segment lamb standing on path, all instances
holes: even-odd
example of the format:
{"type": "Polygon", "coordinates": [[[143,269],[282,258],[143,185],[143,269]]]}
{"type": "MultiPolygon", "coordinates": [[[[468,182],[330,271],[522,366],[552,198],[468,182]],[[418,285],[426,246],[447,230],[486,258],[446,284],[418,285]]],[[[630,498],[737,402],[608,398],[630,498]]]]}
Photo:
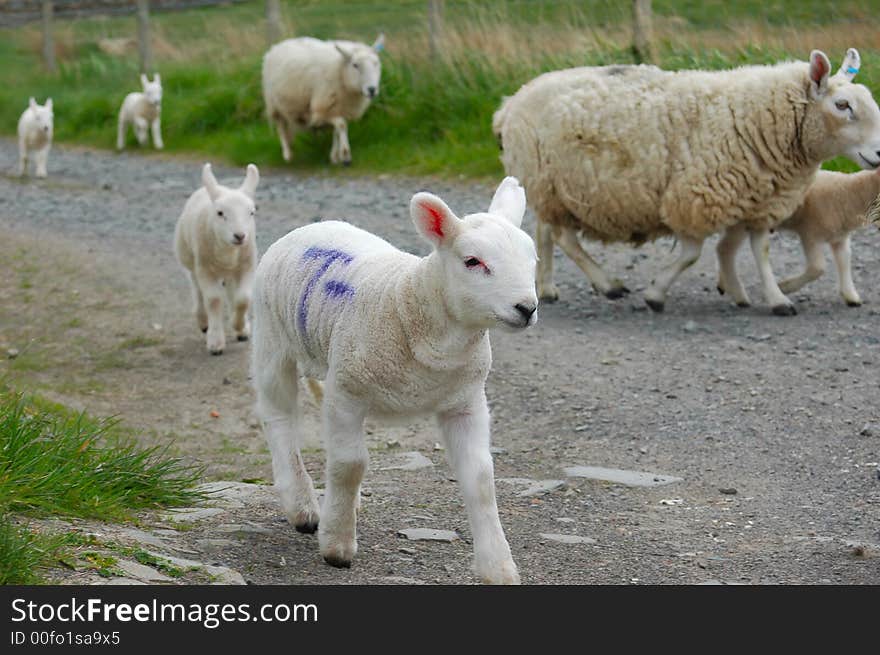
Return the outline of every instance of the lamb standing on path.
{"type": "MultiPolygon", "coordinates": [[[[697,261],[707,236],[740,223],[748,231],[767,300],[777,315],[794,314],[794,306],[778,287],[768,259],[769,232],[798,208],[822,161],[844,154],[864,168],[880,166],[880,110],[866,87],[852,83],[846,75],[832,75],[827,55],[813,50],[809,61],[745,67],[719,72],[695,71],[666,72],[651,66],[584,67],[548,73],[526,84],[497,111],[492,125],[503,149],[502,158],[506,171],[522,180],[539,221],[537,230],[539,295],[544,298],[559,297],[552,279],[553,240],[582,268],[598,291],[614,299],[627,291],[620,281],[610,279],[580,246],[578,235],[602,241],[640,243],[673,234],[681,245],[681,255],[654,278],[644,297],[654,311],[662,311],[668,289],[680,273],[697,261]]],[[[844,68],[857,68],[858,52],[849,50],[844,68]]]]}
{"type": "MultiPolygon", "coordinates": [[[[796,233],[801,240],[807,266],[803,274],[781,281],[779,287],[785,294],[792,293],[822,276],[826,268],[822,249],[824,244],[829,244],[837,269],[839,292],[848,306],[860,306],[862,302],[852,280],[851,256],[851,233],[869,223],[868,208],[880,193],[880,169],[849,174],[829,171],[819,171],[802,204],[791,217],[779,225],[777,229],[796,233]]],[[[728,271],[726,278],[719,273],[719,291],[723,293],[730,289],[738,306],[748,306],[750,301],[736,274],[733,260],[746,232],[740,226],[728,229],[718,246],[719,272],[728,271]]]]}
{"type": "Polygon", "coordinates": [[[264,56],[262,72],[262,87],[268,120],[277,127],[284,160],[291,161],[290,143],[297,131],[329,125],[334,128],[330,159],[332,164],[351,164],[351,153],[347,129],[347,121],[359,120],[378,93],[381,73],[381,64],[378,54],[383,48],[384,38],[381,34],[372,47],[351,41],[324,41],[307,37],[286,40],[274,45],[264,56]]]}
{"type": "Polygon", "coordinates": [[[435,249],[424,259],[402,252],[378,237],[344,222],[332,221],[305,226],[286,235],[270,247],[259,264],[255,282],[252,376],[257,395],[257,408],[272,455],[275,484],[287,519],[301,532],[318,532],[321,555],[330,565],[348,567],[356,552],[356,508],[368,458],[363,432],[364,417],[407,417],[435,415],[445,442],[447,458],[463,493],[474,541],[476,574],[489,583],[516,583],[520,580],[497,514],[489,433],[490,423],[484,385],[492,362],[487,329],[501,324],[517,329],[533,325],[538,317],[534,281],[536,258],[533,241],[519,228],[525,209],[525,194],[515,178],[506,178],[496,192],[488,211],[458,219],[441,199],[427,193],[416,193],[411,202],[411,215],[418,231],[435,249]],[[322,429],[327,456],[326,491],[320,517],[313,485],[301,459],[297,403],[298,377],[325,378],[322,429]]]}
{"type": "Polygon", "coordinates": [[[176,227],[174,248],[177,259],[189,273],[198,327],[206,334],[206,344],[210,354],[221,355],[225,347],[224,320],[224,294],[234,311],[233,328],[239,341],[246,341],[250,334],[248,314],[252,292],[254,271],[257,260],[254,195],[259,181],[259,173],[255,164],[249,164],[244,182],[237,190],[219,185],[212,172],[210,164],[205,164],[202,175],[203,186],[192,194],[185,205],[176,227]]]}
{"type": "Polygon", "coordinates": [[[27,174],[29,154],[33,151],[35,162],[35,177],[47,178],[47,164],[49,152],[52,144],[54,125],[53,103],[52,98],[48,98],[43,106],[38,105],[33,97],[30,97],[28,108],[23,112],[18,123],[19,173],[22,177],[27,174]]]}
{"type": "Polygon", "coordinates": [[[153,80],[149,81],[144,73],[140,76],[143,92],[132,92],[126,96],[121,106],[118,119],[117,149],[122,150],[125,145],[125,132],[128,125],[133,124],[136,137],[140,145],[144,146],[147,142],[148,130],[152,131],[153,143],[156,150],[164,147],[161,134],[161,112],[162,90],[160,74],[154,73],[153,80]]]}

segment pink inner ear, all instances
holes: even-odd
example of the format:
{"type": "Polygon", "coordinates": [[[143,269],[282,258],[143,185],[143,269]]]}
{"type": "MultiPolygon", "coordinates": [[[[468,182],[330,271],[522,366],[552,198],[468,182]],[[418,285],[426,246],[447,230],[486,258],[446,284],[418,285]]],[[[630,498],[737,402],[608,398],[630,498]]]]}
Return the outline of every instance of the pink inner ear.
{"type": "Polygon", "coordinates": [[[431,216],[432,221],[429,229],[438,236],[442,238],[444,234],[442,227],[443,221],[443,216],[439,210],[427,204],[422,204],[421,206],[423,210],[427,211],[431,216]]]}
{"type": "Polygon", "coordinates": [[[811,79],[817,84],[821,81],[822,77],[828,73],[829,69],[824,60],[820,57],[815,57],[812,63],[811,70],[811,79]]]}

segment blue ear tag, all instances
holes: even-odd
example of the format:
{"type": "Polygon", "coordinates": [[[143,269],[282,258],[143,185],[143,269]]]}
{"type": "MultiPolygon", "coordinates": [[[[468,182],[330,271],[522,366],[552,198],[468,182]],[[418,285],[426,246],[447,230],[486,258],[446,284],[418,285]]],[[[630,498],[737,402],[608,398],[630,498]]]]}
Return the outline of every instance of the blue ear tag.
{"type": "Polygon", "coordinates": [[[856,74],[860,71],[858,70],[860,69],[852,67],[848,67],[846,70],[847,73],[855,75],[856,74]]]}
{"type": "Polygon", "coordinates": [[[374,50],[377,52],[380,52],[384,50],[384,44],[380,44],[374,46],[374,50]]]}

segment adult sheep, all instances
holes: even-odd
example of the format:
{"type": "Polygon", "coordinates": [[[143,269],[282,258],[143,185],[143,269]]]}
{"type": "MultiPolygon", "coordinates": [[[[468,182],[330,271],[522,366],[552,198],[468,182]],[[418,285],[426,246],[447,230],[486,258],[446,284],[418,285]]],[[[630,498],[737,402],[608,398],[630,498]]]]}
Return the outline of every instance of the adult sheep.
{"type": "MultiPolygon", "coordinates": [[[[766,299],[776,315],[795,314],[794,306],[779,288],[769,265],[769,231],[796,210],[822,161],[843,154],[867,169],[880,166],[880,110],[866,87],[852,83],[847,75],[832,75],[827,55],[813,50],[809,62],[788,62],[770,66],[750,66],[724,71],[665,71],[649,66],[584,67],[548,73],[530,81],[504,103],[494,117],[493,128],[503,148],[502,159],[507,173],[521,179],[539,220],[536,239],[540,261],[537,273],[539,296],[550,300],[559,296],[552,279],[552,253],[554,240],[584,271],[598,291],[614,299],[628,291],[619,280],[610,280],[579,244],[579,235],[600,241],[642,243],[671,233],[681,245],[680,255],[654,278],[644,296],[654,311],[662,311],[668,289],[681,272],[697,261],[706,237],[740,223],[749,232],[766,299]]],[[[857,68],[858,52],[850,49],[843,68],[857,68]]]]}
{"type": "Polygon", "coordinates": [[[347,130],[347,121],[357,120],[362,116],[378,93],[381,73],[381,64],[378,53],[383,47],[385,37],[381,34],[372,46],[349,41],[326,41],[305,37],[285,40],[272,46],[264,56],[262,72],[262,89],[268,118],[278,131],[284,161],[291,161],[290,142],[297,131],[329,125],[334,129],[330,159],[333,164],[351,164],[351,154],[347,130]]]}

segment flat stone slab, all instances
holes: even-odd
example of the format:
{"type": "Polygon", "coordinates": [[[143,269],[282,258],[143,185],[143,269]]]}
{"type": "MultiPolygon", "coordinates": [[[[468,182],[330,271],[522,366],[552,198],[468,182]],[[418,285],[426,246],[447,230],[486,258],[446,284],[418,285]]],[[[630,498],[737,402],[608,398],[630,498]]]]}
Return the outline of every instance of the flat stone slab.
{"type": "Polygon", "coordinates": [[[595,539],[577,535],[553,533],[540,533],[539,536],[544,539],[566,544],[593,544],[597,543],[595,539]]]}
{"type": "Polygon", "coordinates": [[[527,478],[501,478],[497,480],[500,482],[524,486],[525,488],[516,494],[521,497],[531,497],[545,494],[566,486],[564,480],[535,480],[527,478]]]}
{"type": "Polygon", "coordinates": [[[425,528],[406,528],[398,531],[398,535],[404,537],[409,540],[416,541],[426,541],[453,542],[460,538],[455,531],[425,528]]]}
{"type": "Polygon", "coordinates": [[[133,578],[123,577],[115,577],[108,580],[100,582],[99,584],[107,586],[119,586],[126,585],[124,586],[135,585],[146,585],[146,583],[142,581],[133,578]]]}
{"type": "Polygon", "coordinates": [[[385,576],[379,579],[379,582],[383,584],[396,585],[425,585],[427,582],[418,579],[401,576],[385,576]]]}
{"type": "Polygon", "coordinates": [[[263,534],[272,534],[272,530],[261,526],[248,524],[222,524],[224,525],[216,526],[213,530],[214,532],[226,534],[244,533],[263,534]]]}
{"type": "Polygon", "coordinates": [[[411,471],[435,466],[432,461],[421,453],[416,451],[412,451],[399,454],[405,460],[400,464],[382,468],[381,470],[400,470],[411,471]]]}
{"type": "Polygon", "coordinates": [[[131,577],[144,582],[171,582],[172,578],[150,567],[131,560],[118,560],[115,565],[119,569],[131,577]]]}
{"type": "Polygon", "coordinates": [[[211,584],[241,585],[245,585],[246,583],[242,575],[237,571],[228,567],[217,565],[211,565],[199,561],[171,556],[166,554],[149,551],[146,551],[151,555],[157,558],[165,561],[174,566],[187,570],[202,570],[214,578],[211,584]]]}
{"type": "Polygon", "coordinates": [[[569,477],[576,477],[610,482],[635,487],[655,487],[682,481],[682,478],[664,474],[589,466],[572,466],[564,469],[565,474],[569,477]]]}
{"type": "Polygon", "coordinates": [[[246,483],[235,481],[216,481],[199,485],[198,490],[208,494],[207,502],[223,507],[236,509],[245,507],[247,500],[254,496],[271,493],[271,486],[246,483]]]}
{"type": "Polygon", "coordinates": [[[167,512],[162,515],[162,520],[169,520],[173,522],[192,522],[202,520],[224,513],[226,510],[216,507],[206,507],[202,508],[184,508],[167,512]]]}

